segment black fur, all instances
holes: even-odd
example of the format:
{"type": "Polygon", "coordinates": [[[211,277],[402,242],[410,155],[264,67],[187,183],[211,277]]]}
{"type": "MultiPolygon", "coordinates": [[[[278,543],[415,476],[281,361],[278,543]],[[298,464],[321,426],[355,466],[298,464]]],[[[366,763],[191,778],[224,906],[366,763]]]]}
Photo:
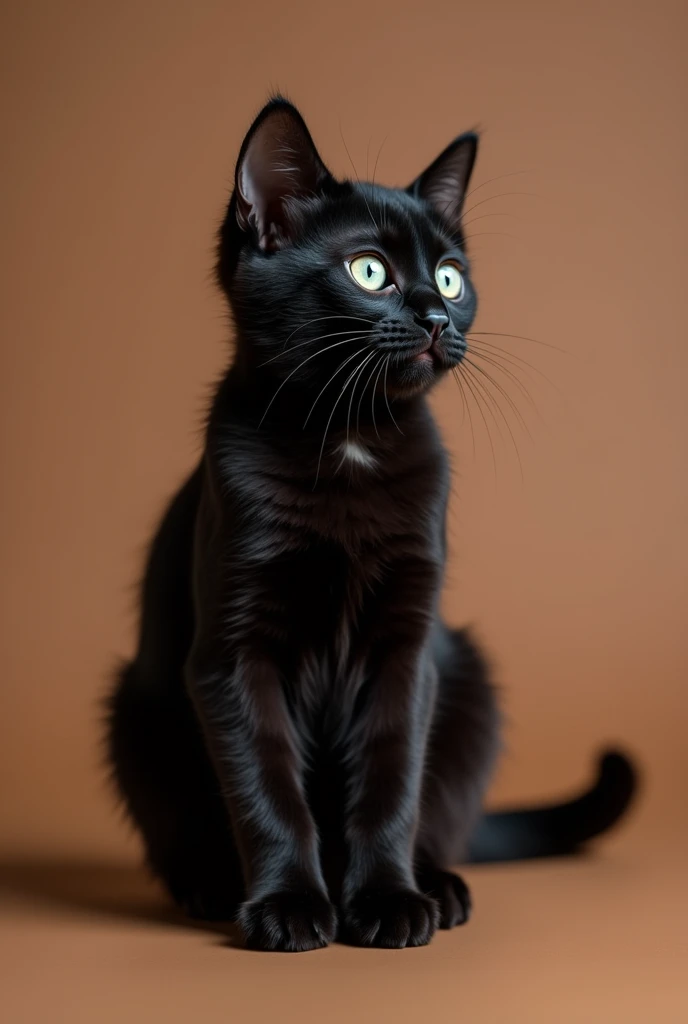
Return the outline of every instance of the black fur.
{"type": "Polygon", "coordinates": [[[461,135],[406,191],[336,180],[326,170],[296,109],[279,98],[263,109],[242,146],[233,194],[220,235],[218,275],[235,317],[236,353],[211,405],[203,460],[170,504],[152,546],[143,589],[139,652],[121,672],[109,705],[109,755],[119,789],[145,843],[149,865],[188,913],[206,918],[238,918],[248,944],[262,949],[303,950],[325,945],[339,933],[358,944],[397,947],[427,943],[436,929],[463,923],[471,911],[467,886],[447,869],[471,851],[476,859],[566,852],[613,823],[632,795],[631,769],[623,759],[608,760],[600,786],[573,807],[489,819],[475,831],[482,798],[498,749],[498,714],[484,659],[466,632],[445,627],[437,612],[445,561],[445,517],[449,484],[447,458],[424,396],[433,384],[462,361],[477,304],[461,229],[461,209],[478,143],[474,134],[461,135]],[[356,283],[348,266],[361,252],[387,266],[390,285],[373,294],[356,283]],[[456,301],[441,296],[434,270],[445,259],[462,269],[464,291],[456,301]]]}

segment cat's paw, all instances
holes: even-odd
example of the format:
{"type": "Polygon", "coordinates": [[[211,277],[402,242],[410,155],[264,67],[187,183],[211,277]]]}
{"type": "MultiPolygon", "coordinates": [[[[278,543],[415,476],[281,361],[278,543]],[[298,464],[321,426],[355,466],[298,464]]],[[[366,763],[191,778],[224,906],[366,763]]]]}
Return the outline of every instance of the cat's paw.
{"type": "Polygon", "coordinates": [[[439,918],[438,906],[434,899],[412,889],[383,889],[370,888],[361,890],[345,905],[344,922],[345,933],[349,940],[361,946],[373,946],[389,948],[400,948],[425,945],[430,941],[437,927],[439,918]]]}
{"type": "Polygon", "coordinates": [[[449,929],[467,922],[470,916],[471,908],[471,897],[469,888],[460,876],[453,873],[439,869],[429,869],[419,873],[418,880],[419,888],[437,901],[440,909],[440,928],[449,929]]]}
{"type": "Polygon", "coordinates": [[[261,950],[299,952],[323,947],[333,940],[336,932],[337,922],[335,909],[324,894],[315,889],[277,891],[257,899],[247,901],[241,906],[238,917],[248,947],[261,950]]]}

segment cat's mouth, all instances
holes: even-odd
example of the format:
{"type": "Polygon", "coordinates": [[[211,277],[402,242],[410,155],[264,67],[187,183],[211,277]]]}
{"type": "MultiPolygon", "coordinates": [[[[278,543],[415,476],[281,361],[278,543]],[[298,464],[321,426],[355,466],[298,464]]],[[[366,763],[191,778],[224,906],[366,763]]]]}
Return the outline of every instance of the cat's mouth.
{"type": "Polygon", "coordinates": [[[425,343],[410,356],[409,362],[410,366],[423,366],[437,370],[445,370],[460,362],[466,351],[465,341],[458,339],[448,344],[441,340],[429,340],[425,343]]]}
{"type": "Polygon", "coordinates": [[[434,365],[437,360],[437,355],[432,344],[430,344],[420,351],[414,354],[411,358],[411,363],[423,363],[429,365],[434,365]]]}
{"type": "Polygon", "coordinates": [[[396,371],[389,379],[390,390],[400,397],[406,397],[429,390],[447,372],[459,364],[465,355],[466,349],[465,340],[461,336],[449,338],[424,340],[412,351],[398,356],[396,361],[396,371]]]}

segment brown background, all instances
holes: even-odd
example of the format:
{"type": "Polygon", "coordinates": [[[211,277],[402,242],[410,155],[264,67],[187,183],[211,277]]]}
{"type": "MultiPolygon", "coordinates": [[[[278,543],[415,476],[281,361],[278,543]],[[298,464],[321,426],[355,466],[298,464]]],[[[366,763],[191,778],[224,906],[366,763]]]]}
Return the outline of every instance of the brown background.
{"type": "MultiPolygon", "coordinates": [[[[351,172],[339,127],[362,177],[381,149],[377,177],[385,183],[407,183],[455,133],[478,124],[484,135],[474,185],[504,174],[474,195],[473,250],[482,303],[477,329],[535,337],[566,350],[565,354],[520,339],[492,339],[533,364],[526,381],[538,412],[512,387],[532,440],[506,405],[523,466],[493,424],[496,472],[484,426],[475,409],[476,453],[451,380],[437,393],[436,406],[456,467],[446,611],[452,621],[472,620],[494,655],[509,720],[506,751],[492,796],[500,801],[555,796],[588,779],[594,747],[611,737],[636,752],[647,772],[644,802],[607,851],[637,850],[639,876],[605,913],[629,924],[607,938],[626,981],[624,1010],[608,963],[600,987],[599,1020],[629,1020],[642,1001],[623,971],[643,861],[685,856],[687,679],[686,274],[685,4],[676,2],[461,2],[226,3],[36,0],[3,7],[2,42],[2,426],[0,839],[4,856],[129,861],[138,848],[114,813],[99,762],[98,703],[114,660],[133,649],[133,587],[147,537],[166,498],[195,460],[207,387],[225,361],[229,330],[211,279],[213,240],[243,133],[270,89],[281,88],[301,107],[327,163],[342,176],[351,172]]],[[[544,866],[481,877],[488,910],[469,938],[445,936],[414,960],[423,997],[459,1012],[454,976],[434,974],[455,941],[472,963],[475,1006],[489,981],[487,952],[514,942],[501,981],[526,974],[515,923],[500,926],[497,897],[533,885],[545,906],[570,909],[552,925],[544,910],[530,929],[550,955],[553,999],[585,963],[565,937],[579,905],[591,902],[585,883],[544,866]]],[[[383,999],[365,966],[378,963],[387,989],[410,962],[337,949],[327,952],[330,975],[370,985],[369,1012],[383,999]]],[[[225,997],[196,934],[185,934],[186,994],[150,1006],[143,1018],[194,1002],[196,990],[225,997]]],[[[311,970],[290,958],[278,969],[292,1003],[311,970]]],[[[566,1012],[542,1020],[597,1020],[572,982],[566,1012]]],[[[44,920],[45,961],[29,943],[25,959],[49,973],[55,945],[44,920]]],[[[653,902],[657,932],[672,925],[670,890],[653,902]]],[[[539,1010],[512,1003],[494,1019],[539,1020],[539,1010]]],[[[621,884],[610,859],[592,887],[607,894],[621,884]]],[[[591,911],[570,932],[582,938],[604,927],[591,911]]],[[[667,973],[644,993],[673,992],[667,973]]],[[[527,915],[533,902],[523,897],[512,913],[527,915]]],[[[275,961],[249,959],[258,975],[275,961]]],[[[677,935],[654,949],[677,951],[677,935]]],[[[119,956],[135,955],[123,936],[119,956]]]]}

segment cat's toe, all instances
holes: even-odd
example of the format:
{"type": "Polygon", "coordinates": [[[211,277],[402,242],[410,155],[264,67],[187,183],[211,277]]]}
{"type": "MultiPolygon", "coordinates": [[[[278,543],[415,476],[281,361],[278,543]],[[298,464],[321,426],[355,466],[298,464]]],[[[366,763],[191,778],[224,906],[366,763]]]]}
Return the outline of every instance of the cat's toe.
{"type": "Polygon", "coordinates": [[[437,901],[440,909],[440,928],[449,929],[466,923],[470,916],[472,902],[469,888],[461,877],[451,872],[438,869],[431,869],[420,874],[418,880],[420,889],[437,901]]]}
{"type": "Polygon", "coordinates": [[[335,909],[324,894],[314,889],[310,890],[290,890],[278,891],[257,899],[245,902],[240,909],[238,919],[244,933],[246,944],[249,948],[273,951],[301,952],[326,946],[334,938],[337,924],[335,909]]]}
{"type": "Polygon", "coordinates": [[[400,948],[425,945],[430,941],[437,927],[439,917],[437,903],[431,898],[411,889],[382,890],[370,888],[359,891],[348,903],[345,909],[345,935],[357,945],[391,948],[400,948]]]}

